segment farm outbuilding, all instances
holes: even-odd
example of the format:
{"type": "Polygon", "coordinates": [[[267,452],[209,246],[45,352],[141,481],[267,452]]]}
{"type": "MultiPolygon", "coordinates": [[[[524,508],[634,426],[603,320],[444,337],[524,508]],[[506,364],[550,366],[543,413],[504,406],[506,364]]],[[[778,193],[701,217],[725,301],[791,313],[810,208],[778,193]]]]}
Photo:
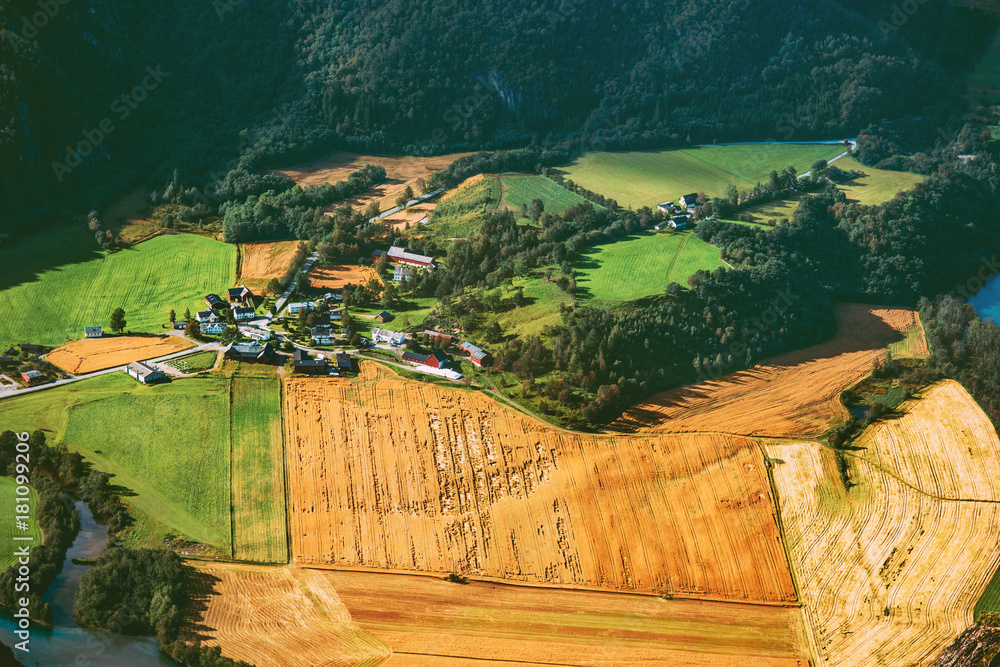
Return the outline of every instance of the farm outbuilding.
{"type": "Polygon", "coordinates": [[[30,383],[39,381],[44,378],[44,374],[39,371],[35,370],[31,370],[21,373],[21,377],[26,383],[30,383]]]}
{"type": "Polygon", "coordinates": [[[262,345],[255,342],[238,342],[230,345],[225,354],[227,358],[245,361],[250,361],[267,362],[273,355],[274,351],[270,344],[266,344],[262,345]]]}
{"type": "Polygon", "coordinates": [[[140,382],[144,384],[149,384],[166,379],[167,375],[163,372],[150,365],[143,362],[131,362],[126,368],[126,373],[140,382]]]}
{"type": "Polygon", "coordinates": [[[488,365],[491,360],[490,354],[478,347],[465,341],[460,347],[469,354],[470,361],[477,366],[481,366],[488,365]]]}
{"type": "Polygon", "coordinates": [[[394,317],[387,311],[382,311],[377,314],[374,318],[376,322],[383,323],[391,321],[394,317]]]}
{"type": "Polygon", "coordinates": [[[252,303],[254,296],[253,292],[245,286],[242,285],[237,287],[228,289],[227,293],[227,297],[230,303],[238,303],[244,305],[252,305],[252,303]]]}
{"type": "Polygon", "coordinates": [[[91,327],[85,327],[85,338],[99,338],[103,336],[103,328],[100,326],[93,326],[91,327]]]}
{"type": "Polygon", "coordinates": [[[205,300],[210,309],[216,309],[225,307],[226,303],[216,294],[209,294],[205,296],[205,300]]]}

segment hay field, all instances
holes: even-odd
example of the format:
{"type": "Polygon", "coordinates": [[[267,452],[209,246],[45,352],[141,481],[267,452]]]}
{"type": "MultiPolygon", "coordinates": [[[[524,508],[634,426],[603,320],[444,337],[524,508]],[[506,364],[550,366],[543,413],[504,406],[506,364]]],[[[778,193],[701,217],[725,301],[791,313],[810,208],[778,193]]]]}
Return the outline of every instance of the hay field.
{"type": "Polygon", "coordinates": [[[678,600],[666,601],[649,597],[596,592],[556,590],[475,582],[461,586],[438,578],[377,573],[327,571],[325,575],[358,626],[387,643],[395,653],[387,665],[477,665],[488,664],[603,665],[684,665],[804,667],[807,663],[805,626],[799,608],[755,605],[739,605],[710,601],[678,600]]]}
{"type": "Polygon", "coordinates": [[[46,360],[71,374],[84,374],[128,364],[128,363],[161,357],[196,346],[193,342],[176,336],[163,337],[114,337],[81,340],[56,349],[46,355],[46,360]]]}
{"type": "Polygon", "coordinates": [[[1000,506],[995,503],[940,501],[915,490],[860,459],[851,456],[851,478],[858,484],[846,492],[840,480],[833,454],[816,443],[767,444],[767,454],[775,461],[774,476],[787,543],[819,664],[835,666],[904,665],[930,665],[940,652],[973,623],[973,608],[1000,564],[1000,506]]]}
{"type": "Polygon", "coordinates": [[[864,450],[859,454],[877,467],[888,471],[923,492],[933,496],[954,499],[1000,501],[1000,439],[986,414],[959,383],[947,379],[931,387],[917,399],[909,401],[900,408],[904,416],[883,420],[867,430],[856,444],[864,450]]]}
{"type": "Polygon", "coordinates": [[[338,290],[349,284],[360,285],[367,284],[371,278],[378,278],[375,268],[352,265],[343,265],[339,266],[321,265],[312,269],[309,276],[309,283],[311,287],[319,289],[329,289],[338,290]]]}
{"type": "Polygon", "coordinates": [[[255,294],[262,295],[266,293],[266,285],[272,279],[279,279],[284,275],[291,263],[300,244],[298,240],[277,242],[248,243],[240,245],[240,262],[238,284],[243,284],[250,288],[255,294]]]}
{"type": "Polygon", "coordinates": [[[923,356],[928,352],[917,312],[901,308],[882,308],[857,304],[837,306],[838,335],[828,342],[775,357],[749,369],[659,394],[633,407],[610,426],[612,430],[623,432],[651,431],[658,432],[718,431],[747,435],[792,437],[822,433],[838,420],[846,419],[847,414],[839,400],[840,391],[870,374],[875,360],[883,358],[885,347],[896,342],[897,356],[923,356]]]}
{"type": "Polygon", "coordinates": [[[459,572],[476,577],[582,588],[674,594],[716,599],[786,603],[796,599],[779,536],[767,473],[759,446],[747,438],[698,434],[625,437],[590,435],[561,431],[530,419],[478,393],[399,379],[373,363],[363,363],[361,379],[293,379],[286,381],[286,439],[293,557],[298,564],[442,573],[459,572]]]}
{"type": "Polygon", "coordinates": [[[0,570],[4,570],[8,567],[17,564],[16,548],[25,545],[32,548],[42,544],[42,534],[36,518],[36,509],[38,505],[38,497],[34,490],[29,488],[29,506],[31,510],[27,521],[28,525],[28,530],[17,530],[15,523],[15,515],[14,510],[18,497],[16,493],[17,483],[13,477],[0,477],[0,502],[8,509],[10,519],[0,522],[0,570]],[[12,540],[14,536],[34,538],[31,542],[12,540]]]}
{"type": "Polygon", "coordinates": [[[349,174],[369,164],[385,167],[387,174],[387,181],[363,195],[335,204],[332,208],[340,207],[346,203],[356,208],[363,208],[373,201],[377,201],[384,212],[396,206],[395,199],[409,185],[414,187],[418,179],[427,179],[433,172],[444,170],[459,158],[472,153],[460,153],[429,157],[401,156],[374,156],[343,152],[336,152],[317,161],[272,172],[290,178],[303,187],[339,182],[347,179],[349,174]]]}
{"type": "Polygon", "coordinates": [[[389,649],[384,643],[356,626],[334,590],[320,572],[283,567],[264,567],[205,562],[195,564],[193,604],[182,629],[182,637],[189,641],[200,639],[205,647],[219,646],[224,656],[258,665],[281,667],[351,667],[366,660],[375,665],[389,655],[389,649]]]}
{"type": "Polygon", "coordinates": [[[249,377],[237,374],[230,382],[231,460],[233,556],[238,560],[271,563],[288,563],[282,440],[280,384],[273,372],[270,376],[249,377]]]}
{"type": "Polygon", "coordinates": [[[845,193],[849,202],[855,202],[865,205],[876,205],[891,200],[898,192],[910,190],[914,185],[923,181],[927,177],[923,175],[907,172],[878,169],[861,164],[852,157],[847,156],[834,164],[844,170],[854,170],[862,172],[866,175],[837,186],[845,193]]]}

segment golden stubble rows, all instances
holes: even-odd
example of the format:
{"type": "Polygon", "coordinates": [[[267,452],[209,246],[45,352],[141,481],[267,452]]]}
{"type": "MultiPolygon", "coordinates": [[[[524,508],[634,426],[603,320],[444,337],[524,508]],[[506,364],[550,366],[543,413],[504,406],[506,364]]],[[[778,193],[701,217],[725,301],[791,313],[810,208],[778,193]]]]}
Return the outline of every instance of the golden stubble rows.
{"type": "Polygon", "coordinates": [[[751,439],[717,435],[596,436],[561,431],[525,417],[477,393],[401,380],[366,362],[359,381],[298,379],[286,382],[286,424],[293,559],[300,565],[462,574],[536,584],[686,595],[732,600],[788,602],[796,599],[782,548],[762,452],[751,439]]]}

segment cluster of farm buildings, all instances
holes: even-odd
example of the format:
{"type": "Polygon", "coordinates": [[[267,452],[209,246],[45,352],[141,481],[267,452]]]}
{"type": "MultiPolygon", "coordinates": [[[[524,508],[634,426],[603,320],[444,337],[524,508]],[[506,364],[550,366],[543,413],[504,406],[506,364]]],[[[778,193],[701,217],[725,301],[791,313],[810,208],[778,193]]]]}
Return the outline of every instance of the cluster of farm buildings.
{"type": "Polygon", "coordinates": [[[677,230],[684,229],[690,226],[694,209],[698,204],[698,196],[695,192],[681,196],[677,203],[670,201],[658,204],[657,210],[671,217],[662,225],[656,225],[655,228],[658,232],[664,226],[677,230]]]}

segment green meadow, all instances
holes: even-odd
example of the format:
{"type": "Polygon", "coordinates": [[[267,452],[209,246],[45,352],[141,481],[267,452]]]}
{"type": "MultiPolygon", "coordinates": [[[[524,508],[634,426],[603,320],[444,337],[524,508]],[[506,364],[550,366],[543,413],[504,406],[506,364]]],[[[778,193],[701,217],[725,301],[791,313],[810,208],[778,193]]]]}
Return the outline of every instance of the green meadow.
{"type": "Polygon", "coordinates": [[[0,343],[5,347],[10,344],[24,342],[56,346],[82,337],[84,326],[99,325],[108,326],[111,312],[118,307],[124,308],[129,330],[139,332],[161,331],[166,324],[169,310],[174,308],[180,318],[187,307],[194,311],[204,309],[204,295],[210,292],[220,292],[235,283],[237,254],[234,246],[191,234],[161,236],[115,253],[99,252],[86,230],[76,227],[55,227],[23,239],[19,243],[0,246],[0,266],[9,267],[0,278],[0,300],[4,305],[4,317],[0,319],[0,343]]]}
{"type": "Polygon", "coordinates": [[[280,383],[274,373],[267,369],[259,375],[247,376],[244,371],[231,379],[231,422],[233,525],[233,555],[238,560],[285,564],[288,560],[286,527],[280,383]]]}
{"type": "Polygon", "coordinates": [[[837,186],[846,194],[848,201],[868,205],[876,205],[892,199],[898,192],[908,190],[924,180],[925,176],[908,172],[884,170],[866,166],[858,162],[852,157],[844,157],[834,165],[846,171],[853,170],[863,172],[865,175],[847,183],[837,186]]]}
{"type": "Polygon", "coordinates": [[[239,559],[285,562],[283,474],[281,464],[280,388],[270,366],[255,372],[271,376],[245,379],[241,370],[234,374],[211,373],[152,386],[141,385],[123,373],[109,374],[0,402],[0,429],[46,430],[50,441],[80,453],[92,466],[111,475],[113,484],[124,489],[123,496],[136,520],[124,539],[137,546],[162,544],[165,534],[173,534],[211,546],[229,555],[236,549],[239,559]]]}
{"type": "Polygon", "coordinates": [[[631,237],[615,243],[598,246],[586,253],[583,259],[577,263],[576,268],[580,275],[577,279],[578,295],[587,298],[611,301],[626,301],[661,293],[670,282],[677,282],[686,287],[688,278],[699,270],[712,270],[723,267],[720,249],[704,242],[689,232],[631,237]]]}
{"type": "Polygon", "coordinates": [[[566,208],[588,202],[583,197],[564,188],[546,177],[537,175],[528,175],[506,174],[498,177],[502,184],[502,198],[501,205],[516,211],[520,211],[522,206],[529,207],[534,199],[539,199],[543,202],[545,211],[553,215],[560,215],[566,208]]]}
{"type": "MultiPolygon", "coordinates": [[[[42,545],[42,537],[40,529],[34,517],[38,504],[37,496],[34,491],[29,489],[29,505],[30,509],[27,530],[17,530],[13,516],[9,516],[4,520],[0,522],[0,570],[4,570],[8,567],[16,563],[15,551],[19,546],[27,545],[32,547],[42,545]],[[14,536],[23,537],[32,537],[34,541],[13,541],[14,536]]],[[[16,495],[15,490],[18,485],[14,479],[9,477],[0,477],[0,502],[7,512],[12,513],[16,503],[16,495]]]]}
{"type": "Polygon", "coordinates": [[[798,173],[806,172],[816,160],[833,158],[845,151],[842,145],[818,144],[752,144],[747,145],[711,146],[656,151],[608,152],[587,153],[562,169],[565,176],[582,186],[616,200],[619,205],[636,209],[670,200],[677,201],[682,195],[694,192],[703,192],[709,196],[721,196],[728,185],[733,185],[739,189],[748,189],[757,182],[766,180],[772,170],[781,170],[793,165],[798,173]]]}

